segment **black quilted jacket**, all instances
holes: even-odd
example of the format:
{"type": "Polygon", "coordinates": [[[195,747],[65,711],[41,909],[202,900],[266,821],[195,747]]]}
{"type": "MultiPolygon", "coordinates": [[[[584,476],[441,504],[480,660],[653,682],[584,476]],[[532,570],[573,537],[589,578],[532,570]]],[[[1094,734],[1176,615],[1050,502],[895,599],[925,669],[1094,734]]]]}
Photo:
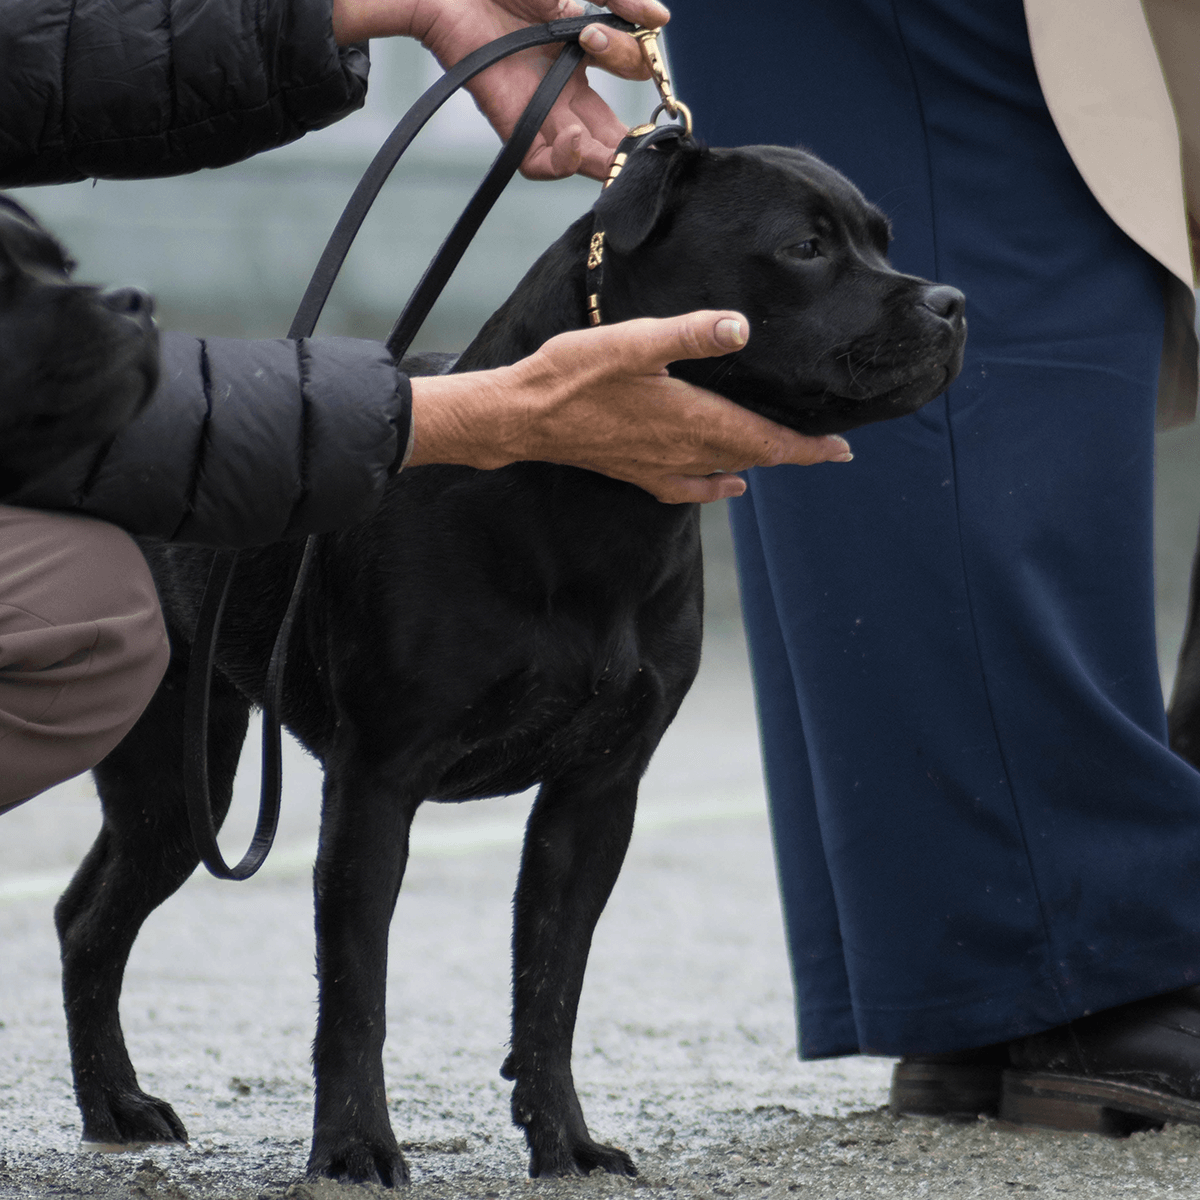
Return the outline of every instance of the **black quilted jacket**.
{"type": "MultiPolygon", "coordinates": [[[[0,186],[69,182],[89,177],[146,178],[232,163],[331,123],[362,104],[369,62],[361,48],[337,48],[331,32],[331,0],[0,0],[0,186]]],[[[241,546],[333,528],[361,520],[373,511],[409,437],[409,385],[380,344],[350,339],[314,339],[302,342],[201,339],[168,332],[163,337],[163,373],[149,407],[108,445],[76,457],[0,501],[74,510],[114,521],[132,532],[215,545],[241,546]]],[[[0,440],[4,435],[4,398],[0,395],[0,440]]]]}

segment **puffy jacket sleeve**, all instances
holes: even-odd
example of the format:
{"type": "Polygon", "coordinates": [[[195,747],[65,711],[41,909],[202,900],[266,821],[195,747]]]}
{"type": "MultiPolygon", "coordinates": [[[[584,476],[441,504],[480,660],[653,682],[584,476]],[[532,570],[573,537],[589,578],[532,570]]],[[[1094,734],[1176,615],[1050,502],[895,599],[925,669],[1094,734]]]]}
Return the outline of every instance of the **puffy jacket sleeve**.
{"type": "Polygon", "coordinates": [[[233,548],[336,529],[366,518],[374,511],[406,448],[411,422],[411,387],[381,344],[344,337],[293,341],[202,339],[169,333],[162,336],[162,378],[148,407],[104,448],[75,457],[7,499],[6,503],[78,512],[108,520],[135,534],[233,548]]]}
{"type": "Polygon", "coordinates": [[[332,36],[331,0],[0,0],[0,185],[13,186],[77,181],[86,178],[137,178],[177,174],[228,164],[283,144],[335,121],[363,104],[369,63],[363,47],[338,48],[332,36]]]}

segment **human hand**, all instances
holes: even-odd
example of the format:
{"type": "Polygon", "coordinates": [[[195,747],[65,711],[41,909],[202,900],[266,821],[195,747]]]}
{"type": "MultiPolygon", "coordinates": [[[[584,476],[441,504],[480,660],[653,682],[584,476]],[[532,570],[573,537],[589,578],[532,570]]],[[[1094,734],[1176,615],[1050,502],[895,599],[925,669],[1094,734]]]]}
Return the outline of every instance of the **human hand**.
{"type": "MultiPolygon", "coordinates": [[[[585,13],[578,0],[334,0],[334,34],[340,45],[379,36],[404,35],[417,37],[448,68],[490,41],[527,26],[585,13]]],[[[616,147],[625,133],[625,126],[586,81],[585,66],[597,65],[620,77],[637,80],[650,78],[638,44],[631,35],[593,24],[580,37],[588,56],[571,78],[522,164],[522,173],[532,179],[562,178],[578,172],[603,180],[616,147]]],[[[516,54],[481,73],[467,85],[482,112],[503,139],[509,136],[537,86],[562,48],[557,43],[516,54]]],[[[636,24],[657,28],[669,20],[669,11],[657,0],[609,0],[609,10],[636,24]]]]}
{"type": "Polygon", "coordinates": [[[666,365],[677,360],[725,355],[744,346],[749,322],[738,313],[704,311],[667,319],[643,319],[559,335],[513,366],[490,371],[413,379],[414,449],[408,464],[459,463],[490,470],[518,460],[541,460],[585,468],[638,485],[666,503],[706,502],[742,494],[746,485],[735,473],[748,467],[850,460],[850,446],[839,436],[811,437],[797,434],[709,392],[667,375],[666,365]]]}

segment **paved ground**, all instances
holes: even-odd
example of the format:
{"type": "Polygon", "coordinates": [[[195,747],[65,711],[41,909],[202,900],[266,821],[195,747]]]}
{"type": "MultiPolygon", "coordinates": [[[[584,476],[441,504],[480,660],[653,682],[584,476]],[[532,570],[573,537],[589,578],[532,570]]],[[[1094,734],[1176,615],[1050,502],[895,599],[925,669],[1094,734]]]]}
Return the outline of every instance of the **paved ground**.
{"type": "MultiPolygon", "coordinates": [[[[629,1149],[642,1168],[638,1180],[528,1181],[522,1143],[507,1117],[508,1086],[497,1075],[506,1040],[508,916],[526,798],[424,809],[392,936],[386,1065],[394,1123],[413,1169],[415,1198],[605,1197],[638,1191],[667,1197],[1001,1197],[1036,1191],[1074,1197],[1199,1196],[1200,1131],[1180,1127],[1119,1142],[1006,1130],[989,1121],[957,1126],[886,1116],[887,1060],[797,1063],[789,985],[754,737],[752,705],[723,541],[717,536],[711,592],[712,630],[702,675],[646,779],[629,861],[596,936],[577,1035],[576,1074],[592,1131],[629,1149]]],[[[301,1184],[311,1117],[308,1057],[315,998],[308,875],[314,839],[318,778],[312,763],[293,753],[280,843],[262,876],[238,886],[198,877],[148,922],[129,969],[122,1018],[143,1086],[173,1102],[192,1134],[189,1147],[104,1155],[80,1150],[59,999],[51,905],[96,830],[96,803],[85,783],[72,783],[4,818],[0,855],[0,1200],[62,1196],[346,1200],[370,1190],[301,1184]]],[[[1165,622],[1180,626],[1190,519],[1174,515],[1174,561],[1161,570],[1165,622]]],[[[1176,442],[1167,451],[1173,505],[1191,504],[1190,446],[1176,442]]],[[[226,844],[239,850],[250,820],[243,810],[226,844]]],[[[238,803],[252,805],[250,777],[238,803]]]]}

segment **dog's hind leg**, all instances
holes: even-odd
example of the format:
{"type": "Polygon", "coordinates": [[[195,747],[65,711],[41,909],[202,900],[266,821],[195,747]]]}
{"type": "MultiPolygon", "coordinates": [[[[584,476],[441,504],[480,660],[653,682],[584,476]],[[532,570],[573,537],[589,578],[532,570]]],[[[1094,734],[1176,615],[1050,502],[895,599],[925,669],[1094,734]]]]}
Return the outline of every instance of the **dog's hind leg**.
{"type": "MultiPolygon", "coordinates": [[[[188,1140],[184,1126],[168,1104],[141,1091],[124,1043],[118,1008],[124,970],[132,946],[145,917],[182,885],[198,864],[184,806],[181,781],[184,663],[174,659],[163,682],[138,724],[94,771],[104,810],[101,832],[54,910],[62,954],[64,1000],[76,1094],[83,1119],[83,1141],[110,1144],[188,1140]]],[[[228,808],[237,761],[247,724],[248,704],[219,676],[214,678],[210,709],[209,757],[214,814],[219,823],[228,808]]]]}
{"type": "Polygon", "coordinates": [[[598,1167],[615,1174],[636,1175],[636,1168],[626,1152],[591,1140],[576,1093],[571,1070],[572,1043],[577,1009],[593,931],[619,873],[632,831],[637,798],[637,775],[632,774],[616,781],[577,777],[544,783],[529,818],[515,901],[513,945],[513,1021],[511,1051],[500,1073],[515,1082],[512,1099],[513,1121],[524,1130],[530,1151],[531,1176],[583,1175],[598,1167]]]}
{"type": "Polygon", "coordinates": [[[397,794],[397,765],[390,759],[367,764],[359,756],[333,753],[326,760],[326,781],[320,840],[314,878],[316,914],[319,1009],[314,1053],[315,1105],[313,1142],[308,1167],[308,1176],[395,1186],[408,1182],[408,1170],[392,1130],[387,1109],[382,1060],[384,1042],[388,931],[407,860],[410,825],[419,802],[397,794]]]}

